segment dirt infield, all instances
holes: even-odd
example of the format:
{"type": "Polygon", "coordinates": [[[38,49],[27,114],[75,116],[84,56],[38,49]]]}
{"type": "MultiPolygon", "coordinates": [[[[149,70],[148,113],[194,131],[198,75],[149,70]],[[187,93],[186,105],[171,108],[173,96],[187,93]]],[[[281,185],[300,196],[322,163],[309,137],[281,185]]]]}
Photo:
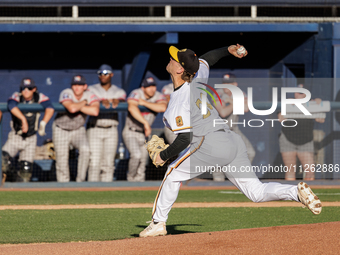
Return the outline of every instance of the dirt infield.
{"type": "Polygon", "coordinates": [[[320,223],[314,224],[245,229],[206,233],[193,233],[177,235],[170,235],[162,237],[136,238],[113,241],[97,242],[60,243],[48,244],[6,245],[0,245],[0,254],[5,255],[23,254],[30,255],[55,255],[59,254],[68,255],[82,255],[89,254],[93,255],[106,254],[207,254],[310,254],[338,254],[340,242],[338,238],[338,232],[340,228],[340,222],[332,222],[330,223],[320,223]]]}

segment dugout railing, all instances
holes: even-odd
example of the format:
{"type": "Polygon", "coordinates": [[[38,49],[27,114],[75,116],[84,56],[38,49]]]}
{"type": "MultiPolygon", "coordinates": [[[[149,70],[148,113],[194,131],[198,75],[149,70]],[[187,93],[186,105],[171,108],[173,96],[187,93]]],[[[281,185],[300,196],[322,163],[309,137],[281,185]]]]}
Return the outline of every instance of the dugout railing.
{"type": "MultiPolygon", "coordinates": [[[[161,168],[155,168],[150,161],[147,167],[147,171],[149,171],[149,174],[146,175],[147,179],[160,180],[162,179],[168,165],[165,165],[161,168]],[[154,172],[154,176],[150,177],[150,173],[150,172],[154,172]]],[[[118,180],[122,180],[126,179],[127,163],[123,161],[115,160],[116,168],[116,175],[119,174],[118,180]]],[[[326,146],[335,140],[340,139],[338,132],[332,132],[329,134],[324,135],[320,141],[319,146],[324,147],[326,146]]],[[[19,104],[18,106],[21,111],[40,112],[44,110],[42,106],[38,104],[19,104]]],[[[44,171],[56,171],[51,168],[52,164],[52,160],[35,160],[35,163],[44,171]]],[[[112,111],[121,112],[127,112],[127,103],[120,103],[116,109],[107,109],[101,105],[100,112],[108,112],[112,111]]],[[[268,109],[272,106],[272,102],[266,102],[254,102],[253,104],[255,109],[260,110],[264,110],[268,109]]],[[[3,134],[4,126],[5,125],[9,126],[9,123],[4,123],[1,119],[0,128],[0,144],[4,144],[2,140],[4,138],[3,134]]],[[[339,111],[340,109],[340,102],[330,102],[330,107],[332,112],[339,111]]],[[[60,112],[65,111],[64,106],[58,103],[53,103],[54,108],[56,112],[60,112]]],[[[261,177],[266,179],[275,178],[281,178],[283,177],[273,174],[266,174],[261,177]]],[[[8,112],[7,103],[0,103],[0,110],[4,113],[8,112]]],[[[162,129],[155,129],[154,133],[158,135],[162,135],[162,129]]],[[[327,176],[323,175],[320,177],[327,178],[338,178],[337,175],[331,175],[327,176]]],[[[201,178],[212,178],[211,173],[209,174],[203,174],[201,178]]],[[[140,111],[148,111],[148,109],[144,107],[140,106],[140,111]]],[[[279,102],[277,109],[279,110],[281,106],[279,102]]],[[[0,168],[0,179],[2,177],[1,170],[0,168]]],[[[0,161],[2,164],[2,159],[0,156],[0,161]]],[[[41,179],[37,181],[45,181],[41,179]]],[[[54,120],[52,118],[51,122],[54,120]]]]}

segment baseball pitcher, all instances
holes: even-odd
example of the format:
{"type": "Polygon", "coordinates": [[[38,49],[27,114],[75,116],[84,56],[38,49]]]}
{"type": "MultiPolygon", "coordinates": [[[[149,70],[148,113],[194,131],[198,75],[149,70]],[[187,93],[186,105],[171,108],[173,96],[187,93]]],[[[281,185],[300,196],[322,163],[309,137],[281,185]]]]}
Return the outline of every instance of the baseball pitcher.
{"type": "Polygon", "coordinates": [[[185,154],[180,156],[173,162],[169,166],[155,200],[152,215],[152,223],[140,233],[140,237],[167,235],[166,222],[172,206],[176,200],[182,182],[193,178],[203,173],[203,171],[197,171],[197,167],[222,166],[226,167],[225,175],[241,192],[254,202],[261,202],[277,200],[291,200],[303,203],[315,214],[320,214],[322,206],[320,200],[311,190],[307,184],[302,182],[297,187],[273,182],[263,184],[251,170],[243,174],[241,168],[248,167],[252,169],[244,142],[240,136],[229,129],[227,124],[212,126],[213,119],[220,119],[216,109],[208,102],[204,102],[206,83],[209,76],[209,68],[224,56],[233,55],[239,58],[246,56],[247,52],[239,54],[237,52],[241,45],[232,45],[208,52],[199,58],[192,50],[186,49],[180,50],[173,46],[169,47],[170,60],[166,68],[171,77],[174,84],[174,90],[163,119],[166,125],[178,135],[175,141],[169,146],[160,151],[158,147],[149,146],[155,153],[148,151],[155,165],[162,164],[169,159],[184,149],[187,149],[185,154]],[[236,171],[228,171],[228,165],[232,169],[236,171]]]}

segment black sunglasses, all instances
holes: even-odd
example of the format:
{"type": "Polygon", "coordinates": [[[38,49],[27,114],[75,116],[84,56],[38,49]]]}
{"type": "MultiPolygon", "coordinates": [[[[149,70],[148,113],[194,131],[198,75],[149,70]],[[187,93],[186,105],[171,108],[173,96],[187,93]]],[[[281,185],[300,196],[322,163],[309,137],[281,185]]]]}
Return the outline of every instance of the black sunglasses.
{"type": "Polygon", "coordinates": [[[21,87],[20,90],[21,91],[25,90],[26,88],[30,91],[31,91],[36,87],[21,87]]]}
{"type": "Polygon", "coordinates": [[[109,75],[109,73],[99,73],[98,76],[105,76],[109,75]]]}

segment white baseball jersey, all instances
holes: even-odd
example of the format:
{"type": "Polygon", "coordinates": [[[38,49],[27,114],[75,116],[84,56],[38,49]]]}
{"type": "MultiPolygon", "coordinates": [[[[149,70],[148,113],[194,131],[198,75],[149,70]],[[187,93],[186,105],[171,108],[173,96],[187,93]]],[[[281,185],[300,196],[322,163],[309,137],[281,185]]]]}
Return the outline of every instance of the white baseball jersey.
{"type": "Polygon", "coordinates": [[[162,88],[162,94],[165,95],[170,95],[174,90],[173,83],[170,83],[166,85],[162,88]]]}
{"type": "MultiPolygon", "coordinates": [[[[79,128],[83,126],[85,123],[87,115],[81,112],[79,112],[72,114],[67,111],[66,112],[62,112],[58,113],[54,121],[57,126],[63,129],[68,130],[74,130],[79,128]]],[[[82,96],[78,101],[75,96],[73,91],[71,88],[67,88],[61,92],[59,99],[59,102],[62,103],[66,101],[71,101],[76,103],[80,102],[84,100],[87,100],[87,104],[90,105],[95,102],[99,101],[96,95],[93,93],[89,91],[84,91],[83,95],[82,96]]]]}
{"type": "MultiPolygon", "coordinates": [[[[112,84],[110,88],[106,90],[102,87],[100,83],[96,84],[88,87],[88,90],[92,92],[97,96],[100,101],[107,99],[107,100],[111,99],[126,100],[126,92],[122,89],[112,84]]],[[[98,126],[108,126],[117,125],[118,123],[118,116],[117,112],[101,112],[97,117],[91,116],[90,115],[89,122],[90,123],[92,123],[98,126]]]]}
{"type": "MultiPolygon", "coordinates": [[[[221,89],[217,89],[216,91],[219,95],[221,99],[224,104],[231,98],[232,100],[232,96],[229,96],[227,93],[226,94],[222,88],[221,89]]],[[[227,120],[229,124],[234,123],[240,122],[239,121],[239,116],[231,113],[230,115],[223,118],[227,120]]],[[[229,127],[232,131],[236,131],[240,136],[239,126],[236,124],[233,125],[229,127]]],[[[244,95],[245,98],[247,98],[247,94],[246,93],[242,91],[244,95]]]]}
{"type": "MultiPolygon", "coordinates": [[[[176,139],[177,135],[173,133],[171,129],[169,129],[166,125],[164,128],[164,133],[167,143],[171,144],[171,143],[176,139]]],[[[174,87],[173,83],[170,83],[166,85],[162,88],[162,94],[167,95],[165,96],[170,96],[173,91],[174,91],[174,87]]]]}
{"type": "Polygon", "coordinates": [[[230,129],[226,124],[222,125],[221,124],[214,126],[214,119],[220,119],[218,113],[214,107],[210,105],[208,99],[206,100],[207,104],[207,113],[203,115],[202,112],[202,103],[203,97],[207,97],[207,93],[200,89],[204,89],[207,87],[200,83],[206,83],[209,76],[209,68],[208,63],[204,60],[200,58],[200,65],[199,69],[191,83],[186,82],[178,89],[173,92],[170,96],[170,100],[167,109],[164,114],[163,119],[164,124],[176,134],[184,132],[193,132],[193,136],[204,136],[211,132],[221,129],[230,129]]]}
{"type": "MultiPolygon", "coordinates": [[[[158,91],[155,92],[154,96],[148,99],[147,100],[142,89],[140,88],[139,88],[134,90],[129,95],[127,100],[134,100],[138,101],[140,99],[146,100],[147,102],[156,103],[162,101],[166,101],[166,99],[164,95],[158,91]]],[[[136,130],[142,131],[145,129],[144,128],[143,124],[137,121],[132,117],[130,113],[129,113],[126,120],[126,124],[127,126],[135,129],[136,130]]],[[[150,126],[151,126],[154,121],[156,117],[156,114],[151,112],[141,112],[142,116],[146,119],[150,126]]]]}

